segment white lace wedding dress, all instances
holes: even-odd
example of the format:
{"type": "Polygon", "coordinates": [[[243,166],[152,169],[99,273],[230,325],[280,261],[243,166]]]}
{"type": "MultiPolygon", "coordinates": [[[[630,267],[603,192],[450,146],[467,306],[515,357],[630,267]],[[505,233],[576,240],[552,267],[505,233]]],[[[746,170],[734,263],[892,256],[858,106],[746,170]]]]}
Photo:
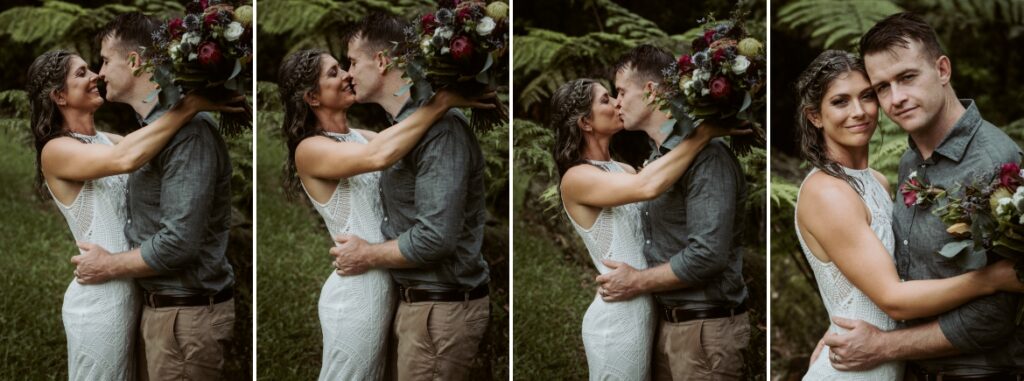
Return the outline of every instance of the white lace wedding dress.
{"type": "MultiPolygon", "coordinates": [[[[134,346],[138,313],[141,301],[138,290],[132,279],[114,279],[101,284],[82,285],[73,279],[64,295],[62,314],[68,345],[68,371],[70,380],[134,380],[134,346]]],[[[67,222],[75,240],[97,244],[112,253],[128,251],[129,247],[124,231],[127,219],[126,198],[127,175],[117,175],[86,181],[74,201],[68,206],[53,198],[67,222]]],[[[111,141],[102,133],[86,135],[72,133],[74,137],[92,144],[112,145],[111,141]]]]}
{"type": "MultiPolygon", "coordinates": [[[[875,326],[884,331],[888,331],[896,328],[896,323],[848,280],[832,262],[824,263],[812,254],[803,239],[798,225],[796,230],[801,247],[813,271],[830,320],[836,316],[845,318],[862,320],[875,326]]],[[[872,174],[870,169],[859,170],[843,168],[846,173],[859,181],[863,190],[860,194],[871,215],[870,227],[883,244],[891,257],[894,250],[894,237],[892,229],[892,202],[887,191],[872,174]]],[[[818,358],[809,369],[803,380],[854,380],[874,381],[903,380],[904,363],[900,362],[892,362],[884,363],[871,370],[854,372],[840,371],[833,368],[829,359],[829,348],[825,347],[818,358]]],[[[848,331],[831,323],[829,331],[841,334],[848,331]]],[[[813,168],[808,178],[819,170],[813,168]]]]}
{"type": "MultiPolygon", "coordinates": [[[[649,376],[655,324],[653,299],[648,293],[627,301],[605,302],[597,294],[583,317],[582,331],[589,372],[589,380],[647,380],[649,376]]],[[[607,259],[626,263],[638,269],[644,269],[648,266],[643,253],[643,238],[639,202],[603,209],[590,229],[584,229],[569,216],[570,220],[586,246],[595,266],[602,275],[611,271],[600,260],[607,259]]],[[[624,172],[623,168],[613,161],[589,161],[594,165],[610,172],[624,172]]]]}
{"type": "MultiPolygon", "coordinates": [[[[318,307],[323,337],[322,367],[318,380],[378,380],[383,377],[389,328],[392,321],[396,296],[390,275],[385,269],[373,269],[363,274],[354,276],[338,276],[333,269],[321,291],[318,307]]],[[[370,243],[379,243],[385,241],[380,229],[383,217],[379,188],[380,172],[371,172],[340,180],[334,192],[326,203],[319,203],[310,196],[310,200],[325,222],[332,237],[341,234],[352,234],[360,237],[370,243]]],[[[353,131],[345,134],[326,133],[335,140],[367,144],[366,140],[360,133],[353,131]]]]}

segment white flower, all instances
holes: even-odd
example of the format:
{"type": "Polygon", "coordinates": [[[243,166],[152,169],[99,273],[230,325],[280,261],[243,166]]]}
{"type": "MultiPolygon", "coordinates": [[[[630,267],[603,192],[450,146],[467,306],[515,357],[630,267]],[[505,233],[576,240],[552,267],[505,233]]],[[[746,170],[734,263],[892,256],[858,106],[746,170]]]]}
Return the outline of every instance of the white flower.
{"type": "Polygon", "coordinates": [[[201,36],[188,32],[183,35],[181,39],[182,42],[187,43],[193,46],[195,46],[199,44],[201,40],[201,36]]]}
{"type": "Polygon", "coordinates": [[[180,51],[180,44],[178,43],[172,43],[171,48],[170,46],[169,53],[170,55],[173,60],[177,60],[179,57],[181,52],[180,51]]]}
{"type": "Polygon", "coordinates": [[[449,27],[444,27],[440,28],[436,28],[434,35],[435,37],[439,37],[445,40],[446,40],[450,39],[453,35],[453,30],[449,27]]]}
{"type": "Polygon", "coordinates": [[[1024,213],[1024,186],[1017,188],[1015,192],[1012,196],[1012,202],[1018,212],[1024,213]]]}
{"type": "Polygon", "coordinates": [[[191,61],[195,61],[198,57],[197,53],[191,53],[190,55],[189,53],[188,60],[191,61]]]}
{"type": "Polygon", "coordinates": [[[683,91],[684,89],[684,94],[689,97],[693,94],[694,90],[694,80],[685,81],[683,91]]]}
{"type": "Polygon", "coordinates": [[[909,174],[908,179],[916,179],[917,177],[917,172],[915,171],[913,171],[909,174]]]}
{"type": "Polygon", "coordinates": [[[421,49],[424,54],[429,54],[430,51],[432,46],[431,43],[431,38],[429,37],[424,37],[421,41],[420,45],[421,49]]]}
{"type": "Polygon", "coordinates": [[[233,41],[238,40],[244,31],[244,27],[238,22],[231,22],[224,31],[224,36],[227,41],[233,41]]]}
{"type": "Polygon", "coordinates": [[[450,49],[450,48],[446,46],[447,47],[443,47],[440,51],[440,55],[444,55],[449,53],[450,49]]]}
{"type": "Polygon", "coordinates": [[[485,16],[477,23],[476,28],[476,32],[481,36],[486,36],[490,34],[494,29],[496,25],[495,21],[490,17],[485,16]]]}
{"type": "Polygon", "coordinates": [[[701,94],[702,96],[706,96],[710,93],[709,89],[705,88],[703,90],[702,88],[701,94]]]}
{"type": "Polygon", "coordinates": [[[996,210],[996,214],[999,215],[1003,215],[1007,213],[1007,205],[1009,205],[1014,201],[1009,197],[1005,197],[998,200],[998,204],[996,210]]]}
{"type": "Polygon", "coordinates": [[[740,75],[744,73],[750,65],[750,61],[746,57],[742,56],[737,56],[732,66],[732,70],[734,74],[740,75]]]}

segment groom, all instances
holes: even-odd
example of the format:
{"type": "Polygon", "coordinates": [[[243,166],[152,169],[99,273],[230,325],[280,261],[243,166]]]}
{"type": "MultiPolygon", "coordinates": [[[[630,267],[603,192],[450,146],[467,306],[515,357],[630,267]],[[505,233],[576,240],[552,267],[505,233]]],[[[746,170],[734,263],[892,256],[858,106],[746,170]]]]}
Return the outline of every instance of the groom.
{"type": "MultiPolygon", "coordinates": [[[[234,312],[233,289],[234,273],[225,256],[230,222],[230,182],[232,169],[224,140],[217,132],[217,125],[208,115],[200,113],[177,132],[160,153],[129,177],[127,200],[128,217],[125,233],[134,250],[114,255],[94,244],[80,244],[83,253],[73,258],[79,282],[84,284],[101,283],[114,278],[133,277],[143,289],[144,302],[139,329],[138,367],[141,379],[221,379],[224,360],[233,332],[234,312]]],[[[150,80],[151,74],[138,71],[142,65],[141,52],[152,44],[151,36],[160,23],[140,13],[128,13],[117,16],[97,35],[103,64],[99,74],[106,79],[106,100],[130,104],[143,126],[151,123],[165,113],[170,106],[147,101],[158,86],[150,80]]]]}
{"type": "MultiPolygon", "coordinates": [[[[1008,136],[983,118],[973,100],[958,98],[951,84],[952,68],[950,60],[943,52],[933,29],[918,16],[908,13],[899,13],[880,21],[861,38],[860,47],[871,84],[885,113],[909,134],[909,148],[902,157],[899,168],[899,180],[902,185],[913,171],[927,183],[944,189],[995,177],[1001,164],[1021,161],[1021,150],[1008,136]]],[[[836,324],[851,331],[841,335],[830,333],[823,340],[832,352],[831,363],[838,370],[870,369],[884,361],[909,360],[907,371],[919,380],[990,379],[1021,379],[1024,367],[1024,329],[1016,324],[1020,295],[1001,292],[977,299],[936,317],[907,323],[905,328],[884,333],[864,321],[835,318],[836,324]]],[[[896,240],[895,255],[898,273],[905,280],[941,279],[963,274],[969,269],[959,262],[940,257],[937,252],[954,238],[946,232],[946,225],[927,207],[897,203],[893,208],[893,229],[896,240]]],[[[981,252],[960,253],[973,257],[968,262],[983,264],[999,257],[981,252]]]]}
{"type": "MultiPolygon", "coordinates": [[[[749,340],[749,325],[745,303],[747,292],[741,273],[742,257],[736,228],[742,215],[739,208],[746,186],[740,164],[729,148],[721,140],[713,140],[699,153],[684,175],[666,192],[646,203],[643,211],[644,253],[650,267],[641,271],[623,263],[605,260],[605,265],[614,270],[597,278],[604,301],[627,300],[639,294],[652,293],[657,301],[656,313],[660,317],[653,354],[653,380],[697,380],[740,379],[744,363],[742,353],[749,340]]],[[[617,107],[625,129],[646,132],[653,151],[648,161],[658,160],[686,138],[661,127],[671,119],[653,105],[653,97],[663,69],[675,61],[670,54],[653,46],[641,45],[626,53],[616,65],[614,81],[617,94],[617,107]]],[[[683,118],[675,123],[693,123],[689,118],[683,118]]]]}
{"type": "MultiPolygon", "coordinates": [[[[372,245],[357,236],[336,236],[340,245],[330,250],[340,275],[360,274],[371,268],[387,268],[399,286],[400,301],[393,326],[396,339],[390,364],[398,380],[465,380],[486,330],[489,318],[488,267],[481,253],[486,211],[484,201],[484,163],[481,149],[463,114],[453,109],[434,125],[407,155],[390,168],[383,171],[380,182],[384,216],[381,230],[388,241],[372,245]]],[[[394,41],[402,41],[405,23],[391,16],[371,15],[348,38],[347,55],[356,102],[378,104],[384,108],[392,125],[406,118],[419,107],[402,88],[405,84],[401,71],[392,67],[392,59],[400,52],[388,51],[394,41]]]]}

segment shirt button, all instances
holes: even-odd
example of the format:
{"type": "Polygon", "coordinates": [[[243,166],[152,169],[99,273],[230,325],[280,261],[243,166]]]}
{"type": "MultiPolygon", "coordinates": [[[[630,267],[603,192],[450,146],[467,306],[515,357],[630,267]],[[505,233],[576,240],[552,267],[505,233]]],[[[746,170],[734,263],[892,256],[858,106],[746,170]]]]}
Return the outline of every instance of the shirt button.
{"type": "Polygon", "coordinates": [[[650,240],[646,240],[645,242],[646,244],[650,244],[651,241],[650,240]]]}
{"type": "Polygon", "coordinates": [[[388,221],[388,217],[384,217],[384,221],[388,221]]]}
{"type": "Polygon", "coordinates": [[[646,211],[645,210],[644,215],[648,215],[650,214],[646,211]]]}
{"type": "Polygon", "coordinates": [[[925,168],[926,166],[927,165],[924,164],[920,165],[920,168],[925,168]]]}
{"type": "Polygon", "coordinates": [[[903,244],[906,245],[908,245],[908,240],[903,240],[903,244]]]}

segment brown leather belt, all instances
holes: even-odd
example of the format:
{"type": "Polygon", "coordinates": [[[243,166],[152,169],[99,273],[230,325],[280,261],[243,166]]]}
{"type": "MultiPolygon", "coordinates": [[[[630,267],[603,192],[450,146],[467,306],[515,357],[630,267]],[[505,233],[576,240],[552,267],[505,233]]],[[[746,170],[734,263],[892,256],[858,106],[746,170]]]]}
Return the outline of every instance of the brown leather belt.
{"type": "Polygon", "coordinates": [[[460,302],[478,299],[488,295],[489,291],[487,283],[468,291],[433,291],[416,289],[399,286],[400,298],[403,302],[411,303],[427,301],[446,302],[460,302]]]}
{"type": "Polygon", "coordinates": [[[233,289],[229,287],[213,295],[174,296],[153,294],[148,292],[144,292],[144,304],[152,308],[175,307],[209,306],[230,300],[233,296],[233,289]]]}
{"type": "Polygon", "coordinates": [[[1004,381],[1024,381],[1024,374],[1018,373],[1012,373],[1008,371],[970,375],[955,375],[947,374],[941,371],[937,372],[931,372],[912,364],[907,367],[908,371],[916,377],[917,381],[977,381],[981,380],[1004,381]]]}
{"type": "Polygon", "coordinates": [[[731,317],[746,312],[747,308],[745,303],[742,303],[735,308],[718,307],[699,309],[689,309],[678,307],[671,307],[658,304],[659,315],[662,320],[673,323],[677,323],[701,319],[709,319],[731,317]]]}

